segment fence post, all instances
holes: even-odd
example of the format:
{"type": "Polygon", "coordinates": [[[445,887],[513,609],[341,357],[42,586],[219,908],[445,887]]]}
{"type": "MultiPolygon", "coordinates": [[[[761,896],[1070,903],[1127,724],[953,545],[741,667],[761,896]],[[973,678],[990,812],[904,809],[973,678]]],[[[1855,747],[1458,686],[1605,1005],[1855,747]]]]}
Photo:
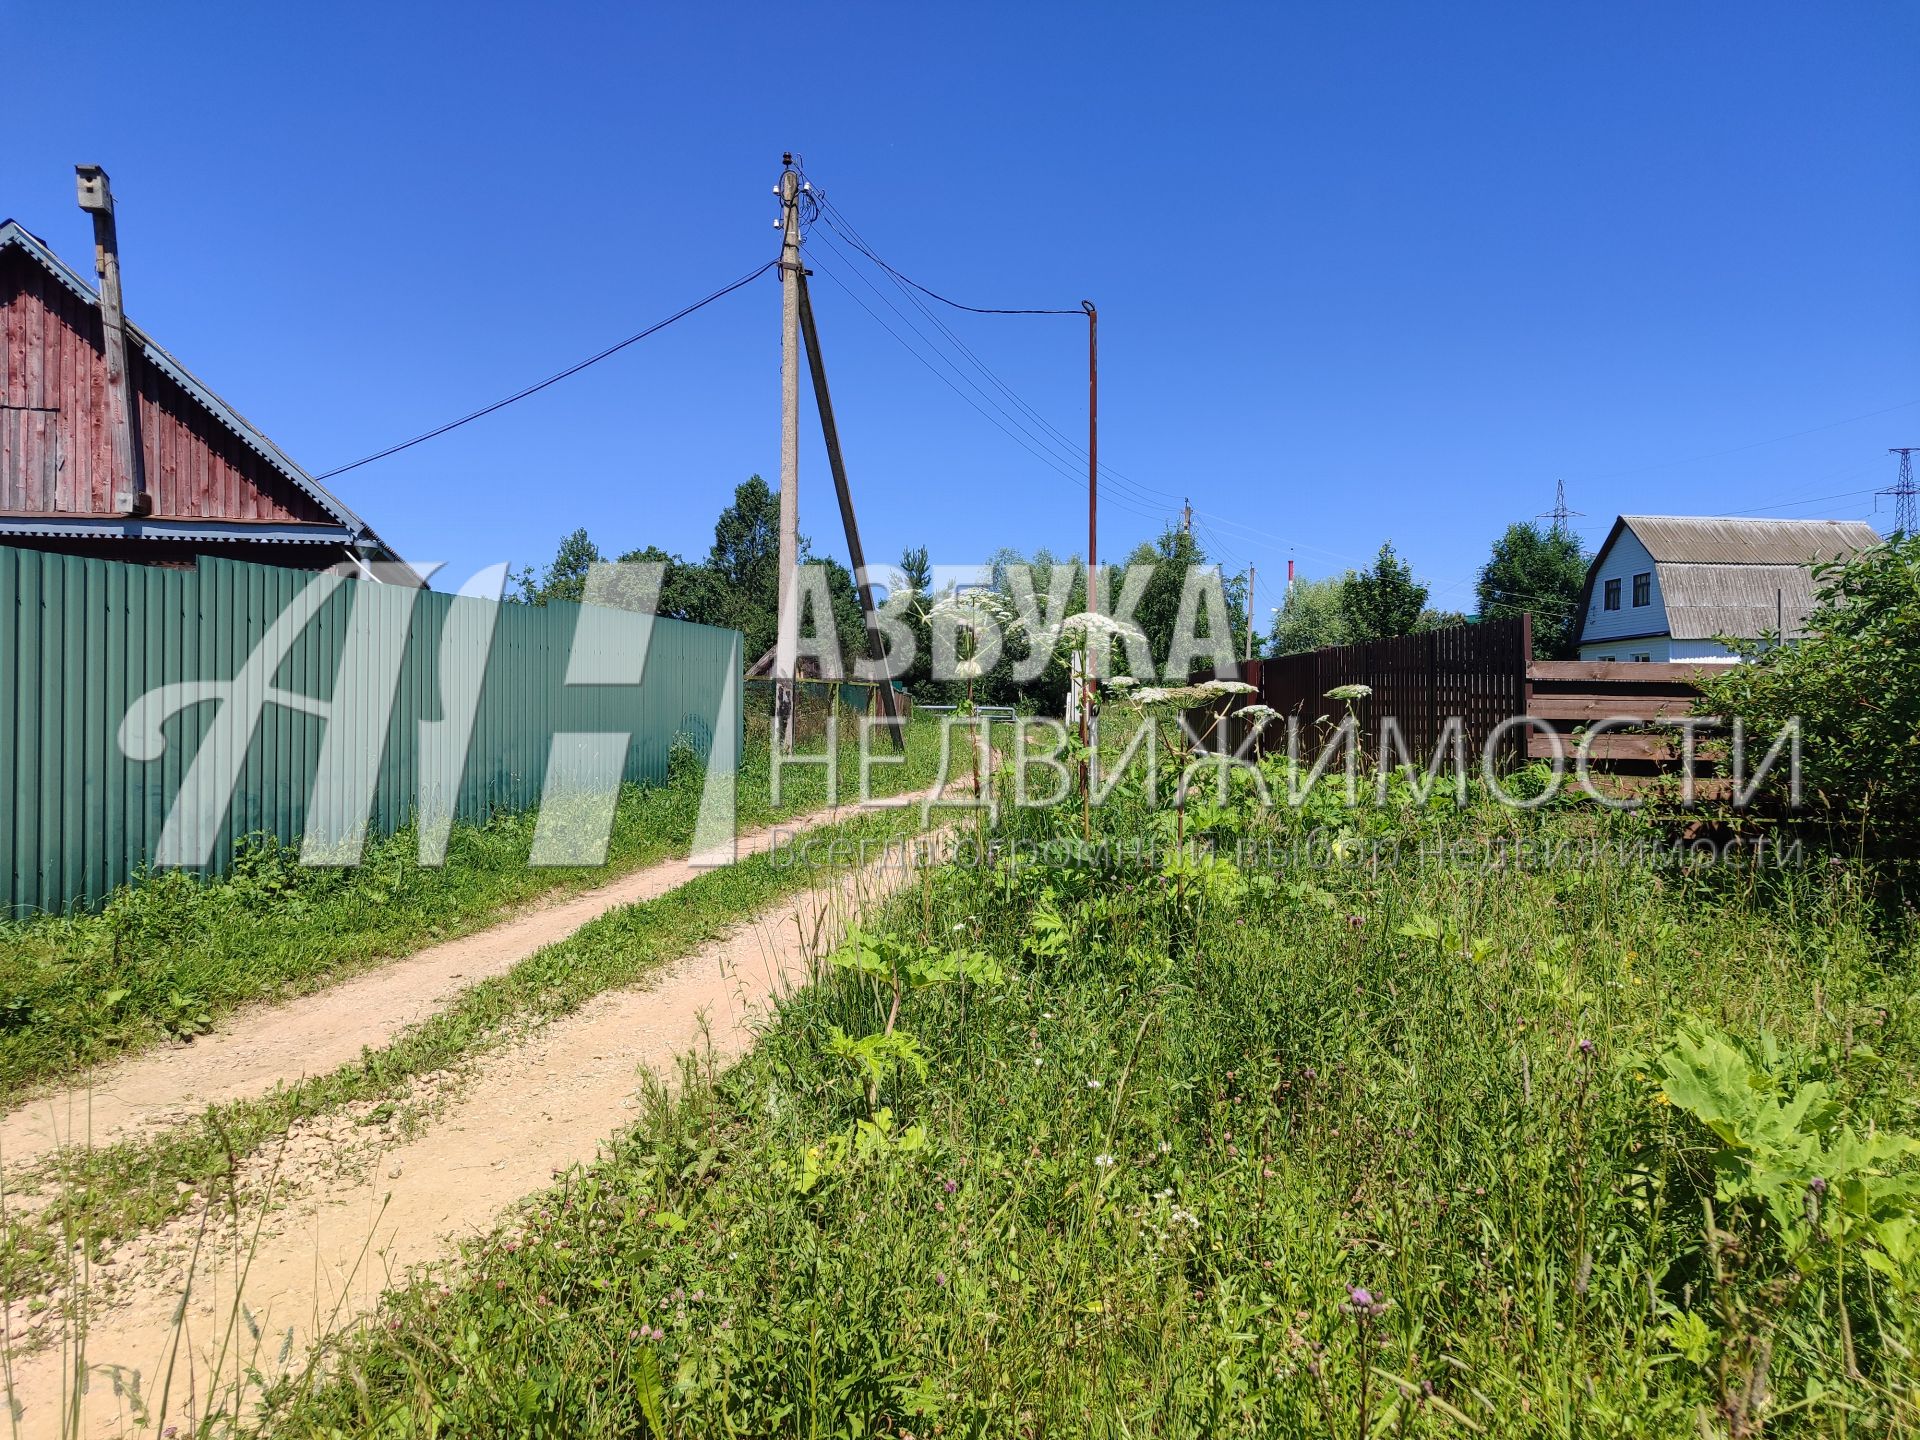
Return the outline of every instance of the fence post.
{"type": "MultiPolygon", "coordinates": [[[[1517,682],[1518,713],[1529,716],[1532,712],[1533,691],[1530,673],[1532,658],[1532,616],[1530,611],[1523,611],[1521,616],[1517,662],[1518,667],[1517,682]]],[[[1519,751],[1518,759],[1525,763],[1527,738],[1532,732],[1529,726],[1517,728],[1515,744],[1519,751]]]]}

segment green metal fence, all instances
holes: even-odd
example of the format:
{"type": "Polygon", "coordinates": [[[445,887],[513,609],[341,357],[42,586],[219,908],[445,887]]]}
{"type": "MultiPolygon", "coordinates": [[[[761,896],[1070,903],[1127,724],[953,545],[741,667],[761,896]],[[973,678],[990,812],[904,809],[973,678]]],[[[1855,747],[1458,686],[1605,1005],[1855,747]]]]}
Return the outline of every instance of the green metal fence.
{"type": "Polygon", "coordinates": [[[269,681],[278,690],[332,707],[325,717],[282,703],[266,703],[250,736],[234,730],[235,707],[211,698],[183,706],[160,730],[165,749],[154,759],[129,758],[121,744],[122,717],[155,686],[201,681],[233,682],[272,627],[320,576],[225,560],[202,560],[197,570],[170,570],[0,548],[0,915],[94,905],[152,860],[171,807],[204,740],[233,745],[239,777],[220,816],[211,869],[225,864],[239,838],[264,831],[291,842],[303,836],[327,730],[345,735],[350,720],[374,743],[385,736],[372,795],[370,834],[390,833],[413,817],[425,796],[466,819],[538,805],[556,733],[629,732],[624,779],[662,780],[675,735],[687,734],[701,756],[730,771],[740,755],[740,635],[736,632],[670,620],[622,616],[612,632],[582,635],[582,654],[626,643],[636,622],[647,628],[643,683],[582,683],[573,641],[583,613],[604,621],[608,612],[572,605],[533,607],[414,592],[367,582],[340,582],[295,635],[269,681]],[[426,744],[420,722],[443,720],[443,693],[471,692],[478,671],[477,702],[464,762],[448,743],[426,744]]]}

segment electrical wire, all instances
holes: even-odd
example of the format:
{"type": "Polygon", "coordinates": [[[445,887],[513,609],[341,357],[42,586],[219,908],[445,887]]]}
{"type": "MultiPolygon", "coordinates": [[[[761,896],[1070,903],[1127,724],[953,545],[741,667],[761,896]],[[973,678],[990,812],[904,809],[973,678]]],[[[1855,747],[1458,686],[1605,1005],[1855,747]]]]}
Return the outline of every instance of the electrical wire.
{"type": "MultiPolygon", "coordinates": [[[[938,315],[917,298],[916,291],[973,313],[1042,314],[1077,314],[1083,312],[1063,310],[993,310],[960,305],[917,283],[882,258],[847,216],[816,186],[808,191],[814,214],[828,229],[882,271],[911,303],[958,348],[989,381],[1039,426],[1053,436],[1058,445],[1083,464],[1090,458],[1086,448],[1075,442],[1012,389],[938,315]]],[[[1182,499],[1179,493],[1143,484],[1102,462],[1097,468],[1100,475],[1139,498],[1154,503],[1161,499],[1182,499]]]]}
{"type": "MultiPolygon", "coordinates": [[[[1058,457],[1039,448],[1030,431],[1016,431],[963,390],[895,329],[840,276],[836,267],[824,261],[817,251],[811,265],[836,285],[885,332],[951,390],[1015,443],[1056,474],[1084,488],[1087,479],[1062,463],[1058,457]]],[[[1130,510],[1140,517],[1152,520],[1165,518],[1121,502],[1121,508],[1130,510]]]]}
{"type": "Polygon", "coordinates": [[[409,439],[312,477],[321,482],[399,453],[505,408],[573,376],[669,326],[746,285],[776,267],[779,262],[777,256],[755,270],[639,332],[540,381],[489,405],[409,439]]]}
{"type": "Polygon", "coordinates": [[[1725,512],[1731,516],[1758,514],[1775,510],[1877,493],[1875,489],[1866,489],[1823,496],[1819,496],[1781,502],[1777,504],[1725,512]]]}
{"type": "Polygon", "coordinates": [[[1882,409],[1719,451],[1620,471],[1585,477],[1588,481],[1595,481],[1627,477],[1728,456],[1764,446],[1821,432],[1920,405],[1920,397],[1882,409]]]}

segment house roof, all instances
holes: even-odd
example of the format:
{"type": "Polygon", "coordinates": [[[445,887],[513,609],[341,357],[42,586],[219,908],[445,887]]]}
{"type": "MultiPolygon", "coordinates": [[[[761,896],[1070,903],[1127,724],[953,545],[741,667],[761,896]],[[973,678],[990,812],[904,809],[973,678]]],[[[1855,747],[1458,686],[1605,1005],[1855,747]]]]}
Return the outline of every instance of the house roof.
{"type": "MultiPolygon", "coordinates": [[[[168,377],[212,417],[329,514],[345,534],[334,543],[348,543],[374,553],[375,558],[398,560],[398,555],[364,519],[288,457],[283,450],[129,319],[127,335],[149,365],[168,377]]],[[[31,258],[86,305],[99,308],[98,293],[42,241],[15,220],[0,221],[0,253],[13,247],[31,258]]],[[[285,541],[287,535],[265,532],[287,528],[241,526],[228,538],[285,541]]],[[[182,531],[175,535],[151,535],[147,538],[192,538],[182,531]]]]}
{"type": "Polygon", "coordinates": [[[1803,566],[1815,560],[1828,561],[1880,543],[1880,536],[1870,525],[1857,521],[1676,516],[1620,516],[1613,532],[1630,528],[1656,562],[1732,565],[1779,564],[1803,566]]]}
{"type": "Polygon", "coordinates": [[[1596,580],[1608,555],[1622,534],[1631,531],[1653,559],[1667,616],[1667,634],[1682,640],[1709,640],[1724,636],[1754,638],[1779,629],[1785,639],[1799,635],[1814,604],[1813,562],[1831,561],[1882,542],[1879,534],[1864,522],[1820,520],[1763,520],[1727,517],[1619,516],[1590,566],[1578,607],[1583,634],[1596,580]]]}

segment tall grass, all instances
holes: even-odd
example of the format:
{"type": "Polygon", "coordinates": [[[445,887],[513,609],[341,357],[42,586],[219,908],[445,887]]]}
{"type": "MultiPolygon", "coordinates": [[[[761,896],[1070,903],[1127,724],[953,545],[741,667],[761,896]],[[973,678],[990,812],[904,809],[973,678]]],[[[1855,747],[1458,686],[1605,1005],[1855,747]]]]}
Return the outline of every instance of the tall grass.
{"type": "MultiPolygon", "coordinates": [[[[166,1038],[190,1039],[240,1005],[307,992],[390,957],[482,928],[512,909],[542,897],[579,891],[688,850],[699,806],[703,772],[690,757],[678,757],[665,784],[622,788],[604,866],[533,869],[528,862],[537,814],[513,811],[453,827],[442,867],[421,867],[413,827],[368,843],[362,863],[349,869],[302,866],[295,848],[265,837],[244,844],[225,876],[210,881],[179,871],[151,873],[114,892],[100,912],[0,922],[0,1103],[41,1082],[166,1038]]],[[[738,824],[749,829],[818,810],[829,803],[824,766],[802,764],[783,771],[780,804],[774,804],[764,728],[751,733],[737,789],[738,824]]],[[[909,726],[907,764],[874,767],[875,792],[888,795],[930,783],[937,758],[936,728],[909,726]]],[[[841,804],[850,799],[858,781],[857,742],[848,730],[840,746],[841,804]]]]}
{"type": "MultiPolygon", "coordinates": [[[[998,863],[945,870],[896,905],[886,935],[850,948],[833,977],[795,998],[766,1042],[731,1074],[658,1104],[608,1161],[580,1172],[467,1257],[459,1282],[424,1281],[394,1297],[387,1323],[347,1344],[320,1392],[282,1395],[270,1429],[285,1435],[1187,1435],[1911,1433],[1916,1427],[1914,1265],[1841,1215],[1849,1184],[1895,1218],[1913,1199],[1899,1174],[1799,1177],[1784,1220],[1741,1181],[1763,1138],[1717,1136],[1688,1105],[1685,1035],[1717,1037],[1734,1101],[1826,1095],[1817,1156],[1838,1156],[1841,1137],[1914,1131],[1914,945],[1901,920],[1868,907],[1854,871],[1465,864],[1488,840],[1647,839],[1643,822],[1576,811],[1454,813],[1401,795],[1386,812],[1261,815],[1243,803],[1189,809],[1188,831],[1219,841],[1299,839],[1308,823],[1332,823],[1330,866],[1269,871],[1189,856],[1098,875],[1071,864],[1014,864],[1015,842],[1071,839],[1079,813],[1015,814],[986,839],[998,863]],[[1397,861],[1366,842],[1401,840],[1397,861]]],[[[1109,838],[1159,834],[1167,821],[1127,792],[1099,818],[1109,838]]]]}

